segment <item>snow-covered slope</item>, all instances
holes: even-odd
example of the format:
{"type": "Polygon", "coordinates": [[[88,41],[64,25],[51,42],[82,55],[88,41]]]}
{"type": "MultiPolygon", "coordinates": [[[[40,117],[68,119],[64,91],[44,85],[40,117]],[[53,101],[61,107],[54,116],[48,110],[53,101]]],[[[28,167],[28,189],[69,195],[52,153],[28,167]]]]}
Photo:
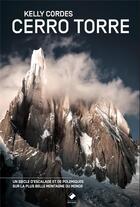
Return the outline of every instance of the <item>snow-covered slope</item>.
{"type": "Polygon", "coordinates": [[[109,182],[107,181],[101,183],[97,181],[95,177],[93,176],[90,177],[82,176],[79,177],[68,172],[62,169],[62,174],[65,178],[67,177],[69,178],[70,177],[74,179],[80,179],[84,180],[84,186],[81,190],[80,188],[71,189],[71,192],[75,194],[76,198],[75,201],[75,207],[96,207],[94,206],[103,207],[113,207],[111,206],[118,207],[122,207],[126,206],[128,207],[132,206],[134,207],[139,206],[137,202],[137,201],[132,199],[131,195],[128,196],[128,193],[120,188],[114,185],[109,184],[109,182]]]}

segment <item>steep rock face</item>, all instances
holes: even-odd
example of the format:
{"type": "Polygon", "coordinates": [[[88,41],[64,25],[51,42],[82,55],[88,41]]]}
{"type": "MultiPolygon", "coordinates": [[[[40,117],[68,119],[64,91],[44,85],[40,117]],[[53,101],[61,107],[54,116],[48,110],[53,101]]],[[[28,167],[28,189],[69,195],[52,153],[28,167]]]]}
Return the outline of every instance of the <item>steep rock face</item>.
{"type": "MultiPolygon", "coordinates": [[[[40,49],[33,52],[31,64],[31,68],[23,80],[22,87],[18,94],[10,105],[10,107],[0,125],[0,133],[9,149],[18,153],[24,162],[23,169],[26,167],[27,171],[26,173],[30,175],[40,175],[40,170],[46,165],[48,170],[58,155],[61,159],[63,168],[79,175],[84,174],[88,176],[95,174],[98,180],[102,181],[108,177],[111,183],[117,184],[122,187],[125,187],[131,180],[133,173],[135,173],[135,160],[134,156],[135,152],[135,147],[130,135],[130,130],[124,118],[116,107],[109,100],[102,100],[96,103],[88,102],[84,100],[77,100],[75,103],[71,102],[70,97],[66,94],[58,98],[58,97],[43,96],[42,87],[42,78],[45,74],[46,66],[42,50],[40,49]],[[32,171],[30,165],[37,166],[37,168],[32,171]],[[35,165],[35,159],[39,160],[38,164],[35,165]],[[31,147],[34,152],[29,153],[31,147]],[[20,138],[19,144],[18,146],[18,141],[20,138]],[[28,162],[32,159],[30,164],[28,162]],[[28,150],[22,150],[24,148],[28,150]],[[31,156],[35,153],[35,156],[31,156]]],[[[57,173],[61,176],[60,172],[57,173]]]]}
{"type": "MultiPolygon", "coordinates": [[[[57,157],[55,156],[54,143],[51,133],[53,134],[54,126],[53,122],[54,116],[49,113],[53,113],[53,100],[48,100],[45,106],[42,100],[41,87],[41,72],[43,72],[45,66],[43,65],[44,57],[41,49],[34,52],[32,56],[31,68],[26,75],[22,83],[22,87],[17,96],[11,103],[10,107],[0,125],[0,133],[6,145],[9,149],[17,157],[13,160],[16,160],[16,168],[18,167],[22,172],[25,177],[61,177],[61,162],[54,159],[57,157]],[[48,134],[46,129],[46,124],[50,132],[48,134]],[[48,121],[50,116],[52,116],[51,121],[48,121]]],[[[49,206],[56,207],[59,202],[61,207],[66,206],[66,195],[65,190],[58,189],[50,190],[46,189],[42,190],[38,190],[30,189],[30,191],[27,190],[26,194],[27,200],[32,203],[36,202],[40,204],[40,206],[49,206]],[[46,199],[40,199],[44,197],[49,197],[46,199]],[[47,196],[51,194],[52,198],[47,196]]],[[[11,201],[11,203],[15,201],[11,201]]]]}

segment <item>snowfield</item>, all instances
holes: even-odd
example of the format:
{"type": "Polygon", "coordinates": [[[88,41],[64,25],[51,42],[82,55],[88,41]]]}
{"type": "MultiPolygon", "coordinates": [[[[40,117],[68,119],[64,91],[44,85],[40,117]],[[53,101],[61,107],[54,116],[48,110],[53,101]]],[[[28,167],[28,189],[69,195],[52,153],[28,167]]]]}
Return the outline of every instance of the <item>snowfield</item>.
{"type": "Polygon", "coordinates": [[[137,157],[136,172],[136,173],[133,177],[131,183],[127,185],[126,190],[125,188],[124,192],[133,198],[136,202],[139,207],[140,203],[140,153],[138,157],[137,157]]]}
{"type": "Polygon", "coordinates": [[[133,207],[131,206],[139,207],[140,200],[139,181],[139,168],[140,154],[137,158],[136,175],[133,176],[131,184],[128,185],[124,190],[119,187],[109,183],[108,179],[104,182],[98,182],[94,176],[89,177],[83,176],[78,177],[77,175],[74,175],[69,172],[62,169],[62,176],[65,177],[72,177],[76,179],[80,178],[84,180],[84,185],[83,189],[74,189],[72,192],[76,195],[77,199],[77,204],[76,202],[75,207],[126,207],[133,207]]]}

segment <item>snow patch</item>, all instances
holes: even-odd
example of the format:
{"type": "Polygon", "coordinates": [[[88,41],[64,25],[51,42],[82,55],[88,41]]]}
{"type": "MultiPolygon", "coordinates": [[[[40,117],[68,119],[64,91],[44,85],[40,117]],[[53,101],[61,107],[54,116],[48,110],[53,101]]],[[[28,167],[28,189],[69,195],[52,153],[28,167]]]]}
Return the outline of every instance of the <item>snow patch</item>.
{"type": "MultiPolygon", "coordinates": [[[[39,151],[37,151],[33,152],[30,156],[28,156],[26,160],[30,160],[30,158],[35,156],[38,152],[39,151]]],[[[27,154],[26,155],[27,157],[27,154]]]]}
{"type": "Polygon", "coordinates": [[[46,129],[45,129],[42,135],[41,136],[41,137],[43,140],[47,138],[49,135],[50,137],[50,132],[46,129]]]}
{"type": "Polygon", "coordinates": [[[32,154],[32,149],[30,150],[26,153],[26,156],[30,154],[31,152],[32,154]]]}
{"type": "Polygon", "coordinates": [[[30,111],[28,118],[29,121],[31,118],[31,113],[30,111]]]}
{"type": "Polygon", "coordinates": [[[35,156],[38,152],[39,151],[35,151],[32,155],[33,156],[35,156]]]}
{"type": "Polygon", "coordinates": [[[87,133],[83,133],[82,131],[82,136],[80,136],[80,141],[81,147],[83,151],[87,157],[90,156],[91,156],[92,152],[92,137],[88,136],[87,133]]]}
{"type": "Polygon", "coordinates": [[[11,154],[6,146],[6,145],[3,140],[1,136],[0,137],[0,154],[2,154],[4,156],[5,162],[7,166],[12,166],[13,164],[13,155],[11,154]]]}
{"type": "Polygon", "coordinates": [[[66,118],[67,123],[68,122],[72,121],[72,112],[70,110],[66,118]]]}
{"type": "Polygon", "coordinates": [[[95,164],[96,162],[96,167],[100,169],[106,169],[106,165],[102,166],[101,165],[99,160],[96,156],[95,164]]]}
{"type": "Polygon", "coordinates": [[[101,122],[101,126],[104,127],[105,126],[102,120],[101,122]]]}

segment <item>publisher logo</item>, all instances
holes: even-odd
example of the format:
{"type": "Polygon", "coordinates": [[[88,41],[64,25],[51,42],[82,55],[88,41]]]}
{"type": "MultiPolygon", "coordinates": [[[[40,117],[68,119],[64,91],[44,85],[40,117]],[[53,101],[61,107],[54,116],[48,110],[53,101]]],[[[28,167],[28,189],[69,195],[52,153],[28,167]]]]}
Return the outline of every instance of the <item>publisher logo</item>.
{"type": "Polygon", "coordinates": [[[68,197],[72,200],[77,197],[76,196],[74,193],[70,193],[68,197]]]}
{"type": "Polygon", "coordinates": [[[69,204],[74,203],[75,205],[76,201],[76,195],[74,193],[70,193],[68,196],[68,200],[67,203],[71,203],[69,204]]]}

